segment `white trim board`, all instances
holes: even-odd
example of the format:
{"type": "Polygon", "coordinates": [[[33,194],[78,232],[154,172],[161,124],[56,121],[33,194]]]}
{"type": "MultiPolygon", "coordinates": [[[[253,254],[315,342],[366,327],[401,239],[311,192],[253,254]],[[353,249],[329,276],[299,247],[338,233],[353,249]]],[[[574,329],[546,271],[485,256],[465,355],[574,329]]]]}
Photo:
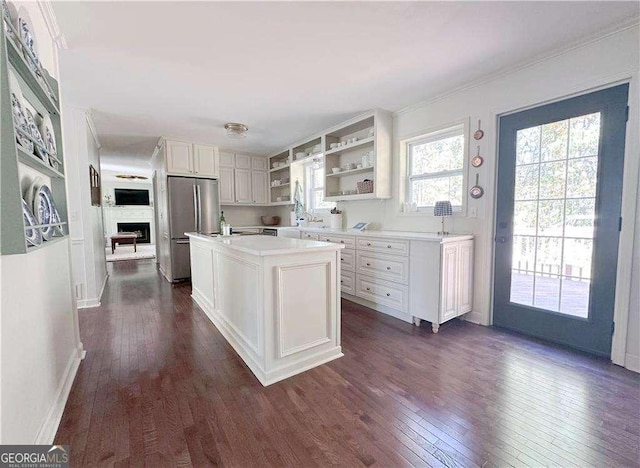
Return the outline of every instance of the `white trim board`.
{"type": "Polygon", "coordinates": [[[33,443],[36,444],[52,444],[59,427],[60,422],[76,375],[80,364],[86,353],[83,349],[81,342],[76,349],[74,349],[68,361],[65,371],[57,389],[54,401],[40,427],[33,443]]]}

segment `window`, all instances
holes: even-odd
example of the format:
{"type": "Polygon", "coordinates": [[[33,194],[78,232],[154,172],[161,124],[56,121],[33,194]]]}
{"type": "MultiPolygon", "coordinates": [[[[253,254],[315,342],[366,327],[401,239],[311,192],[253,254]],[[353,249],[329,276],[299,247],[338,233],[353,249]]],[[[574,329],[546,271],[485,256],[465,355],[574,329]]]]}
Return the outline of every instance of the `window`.
{"type": "Polygon", "coordinates": [[[312,212],[322,210],[329,210],[337,205],[333,202],[324,202],[324,182],[325,178],[324,165],[322,160],[317,159],[305,166],[305,204],[307,208],[307,211],[312,212]]]}
{"type": "Polygon", "coordinates": [[[413,139],[406,143],[407,165],[408,172],[406,200],[410,203],[415,203],[419,209],[428,209],[434,206],[436,201],[449,200],[455,211],[461,211],[462,207],[464,190],[465,132],[464,125],[460,124],[413,139]]]}

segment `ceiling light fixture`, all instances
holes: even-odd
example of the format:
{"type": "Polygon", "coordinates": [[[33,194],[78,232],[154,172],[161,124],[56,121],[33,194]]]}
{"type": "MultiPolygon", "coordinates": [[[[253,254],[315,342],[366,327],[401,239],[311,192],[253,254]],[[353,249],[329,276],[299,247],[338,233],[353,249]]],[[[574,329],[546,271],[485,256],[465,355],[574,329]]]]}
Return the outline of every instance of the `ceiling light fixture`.
{"type": "Polygon", "coordinates": [[[245,138],[248,128],[246,125],[239,123],[227,123],[223,126],[227,131],[227,137],[235,139],[240,139],[245,138]]]}

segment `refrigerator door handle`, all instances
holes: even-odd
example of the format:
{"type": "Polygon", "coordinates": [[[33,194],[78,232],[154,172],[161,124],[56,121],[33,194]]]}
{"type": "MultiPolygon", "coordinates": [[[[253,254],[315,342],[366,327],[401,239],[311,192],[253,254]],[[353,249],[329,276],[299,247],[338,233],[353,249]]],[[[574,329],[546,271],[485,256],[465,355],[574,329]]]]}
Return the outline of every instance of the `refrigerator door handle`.
{"type": "Polygon", "coordinates": [[[196,184],[197,202],[197,220],[198,224],[197,231],[200,232],[202,231],[202,208],[201,197],[200,186],[196,184]]]}
{"type": "Polygon", "coordinates": [[[174,243],[179,244],[188,244],[191,242],[188,239],[186,240],[178,240],[174,243]]]}
{"type": "Polygon", "coordinates": [[[198,199],[197,194],[197,187],[198,186],[194,185],[192,186],[193,192],[194,214],[194,230],[198,233],[199,217],[198,199]]]}

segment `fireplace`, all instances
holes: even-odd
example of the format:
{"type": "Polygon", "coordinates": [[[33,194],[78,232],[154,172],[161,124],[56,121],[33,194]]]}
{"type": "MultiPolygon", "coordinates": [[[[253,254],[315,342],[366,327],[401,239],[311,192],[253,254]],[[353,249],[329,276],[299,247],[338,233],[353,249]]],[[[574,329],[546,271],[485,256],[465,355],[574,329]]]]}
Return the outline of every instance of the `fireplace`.
{"type": "Polygon", "coordinates": [[[150,223],[146,222],[122,222],[124,223],[117,222],[117,232],[131,232],[137,234],[137,242],[142,244],[151,242],[151,236],[150,223]]]}

